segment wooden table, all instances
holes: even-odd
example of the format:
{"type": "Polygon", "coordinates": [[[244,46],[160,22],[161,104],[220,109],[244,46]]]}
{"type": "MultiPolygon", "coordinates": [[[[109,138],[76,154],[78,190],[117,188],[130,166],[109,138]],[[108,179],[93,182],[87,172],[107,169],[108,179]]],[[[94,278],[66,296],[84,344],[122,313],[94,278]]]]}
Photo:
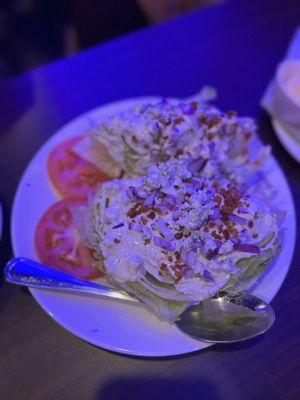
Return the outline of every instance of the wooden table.
{"type": "MultiPolygon", "coordinates": [[[[289,41],[300,19],[299,1],[262,0],[242,1],[227,1],[221,6],[193,13],[165,24],[145,29],[7,81],[0,86],[0,199],[4,208],[4,233],[0,251],[2,266],[12,255],[9,234],[9,220],[15,190],[24,168],[39,147],[61,126],[78,115],[94,107],[123,98],[148,95],[187,96],[192,94],[204,84],[210,84],[218,88],[219,94],[217,105],[226,110],[234,108],[243,114],[258,118],[262,139],[272,144],[274,153],[285,172],[293,193],[299,220],[300,208],[300,167],[283,149],[274,135],[268,117],[260,110],[259,101],[276,65],[284,55],[289,41]]],[[[89,345],[63,329],[47,316],[26,290],[3,283],[0,289],[0,398],[4,400],[83,399],[200,399],[300,399],[300,282],[300,253],[297,247],[288,276],[272,304],[276,310],[277,318],[274,326],[268,334],[245,343],[223,346],[214,346],[206,350],[185,356],[162,359],[144,359],[118,355],[89,345]]]]}

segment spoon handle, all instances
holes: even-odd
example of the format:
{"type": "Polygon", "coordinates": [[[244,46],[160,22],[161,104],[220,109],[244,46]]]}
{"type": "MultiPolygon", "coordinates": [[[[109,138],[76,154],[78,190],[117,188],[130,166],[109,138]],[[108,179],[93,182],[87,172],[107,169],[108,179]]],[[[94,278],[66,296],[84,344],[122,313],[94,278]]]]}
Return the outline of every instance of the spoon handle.
{"type": "Polygon", "coordinates": [[[36,261],[26,258],[20,257],[12,260],[5,266],[5,278],[9,283],[37,288],[48,289],[59,291],[64,291],[86,293],[123,300],[133,301],[137,301],[135,298],[124,292],[116,290],[110,288],[93,282],[81,280],[63,272],[49,267],[36,261]]]}

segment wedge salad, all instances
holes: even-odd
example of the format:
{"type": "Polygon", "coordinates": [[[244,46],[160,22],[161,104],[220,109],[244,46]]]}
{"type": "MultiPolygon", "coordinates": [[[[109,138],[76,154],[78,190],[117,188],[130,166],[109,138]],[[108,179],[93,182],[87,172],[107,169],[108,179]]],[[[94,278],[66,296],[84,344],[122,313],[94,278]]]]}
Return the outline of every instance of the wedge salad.
{"type": "MultiPolygon", "coordinates": [[[[103,120],[84,136],[67,143],[69,165],[61,158],[62,172],[57,166],[55,155],[62,153],[54,149],[48,162],[50,177],[53,186],[57,188],[62,198],[59,208],[52,207],[41,220],[37,229],[36,242],[37,256],[46,263],[48,258],[52,266],[70,272],[74,266],[74,275],[90,277],[105,275],[108,282],[134,295],[158,315],[173,321],[187,307],[212,296],[221,290],[237,292],[251,287],[280,251],[279,227],[274,211],[256,189],[264,182],[260,170],[271,150],[257,140],[255,124],[251,118],[239,118],[234,112],[224,113],[212,106],[195,101],[181,102],[164,100],[155,104],[142,104],[127,111],[103,120]],[[65,215],[72,219],[72,241],[66,230],[65,215]],[[79,257],[88,260],[87,269],[79,273],[79,257]],[[53,213],[63,208],[64,212],[62,219],[53,213]],[[73,165],[78,157],[78,166],[73,165]],[[50,221],[47,227],[43,221],[50,221]]],[[[60,147],[66,151],[66,143],[60,147]]]]}
{"type": "MultiPolygon", "coordinates": [[[[260,168],[270,151],[269,146],[262,146],[258,141],[256,134],[256,127],[252,118],[241,118],[233,111],[223,113],[215,107],[195,101],[189,103],[173,102],[166,99],[156,104],[144,104],[108,118],[99,124],[94,126],[90,133],[91,145],[84,148],[78,147],[80,155],[100,168],[103,163],[102,153],[97,161],[92,150],[97,142],[106,148],[112,159],[116,160],[125,175],[129,177],[142,176],[147,173],[149,166],[185,155],[193,162],[191,166],[196,174],[207,162],[216,160],[221,174],[242,183],[256,170],[260,168]]],[[[214,169],[210,169],[213,177],[215,173],[214,169]]]]}
{"type": "Polygon", "coordinates": [[[178,160],[173,160],[150,167],[147,175],[141,178],[117,180],[103,184],[89,205],[83,234],[86,245],[94,250],[95,257],[99,262],[98,268],[104,271],[117,285],[140,298],[158,312],[170,319],[176,318],[179,307],[185,307],[214,295],[220,289],[239,291],[248,288],[280,250],[276,218],[261,201],[232,186],[230,181],[222,179],[208,179],[204,176],[195,178],[188,168],[188,159],[184,157],[178,160]]]}

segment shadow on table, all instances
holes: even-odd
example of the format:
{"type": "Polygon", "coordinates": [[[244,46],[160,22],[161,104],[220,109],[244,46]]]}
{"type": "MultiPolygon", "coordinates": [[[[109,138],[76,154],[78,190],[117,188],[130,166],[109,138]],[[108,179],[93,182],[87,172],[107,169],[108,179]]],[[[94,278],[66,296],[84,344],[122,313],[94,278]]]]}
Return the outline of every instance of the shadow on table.
{"type": "Polygon", "coordinates": [[[143,377],[129,378],[117,378],[106,383],[96,396],[95,400],[128,400],[151,400],[155,399],[172,400],[182,399],[187,400],[197,400],[201,399],[220,400],[221,398],[216,387],[208,379],[198,378],[196,377],[164,378],[156,376],[147,377],[141,376],[143,377]]]}
{"type": "Polygon", "coordinates": [[[34,89],[32,80],[31,75],[27,74],[26,76],[25,74],[13,79],[9,79],[5,81],[0,81],[0,133],[5,132],[5,128],[13,124],[20,119],[23,115],[32,105],[34,101],[34,89]]]}

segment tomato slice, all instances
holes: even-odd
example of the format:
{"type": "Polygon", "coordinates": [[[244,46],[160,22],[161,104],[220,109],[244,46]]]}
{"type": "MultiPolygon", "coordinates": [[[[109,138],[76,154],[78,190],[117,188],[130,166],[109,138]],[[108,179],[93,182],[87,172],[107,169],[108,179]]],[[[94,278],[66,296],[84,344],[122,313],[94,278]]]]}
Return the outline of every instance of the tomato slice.
{"type": "Polygon", "coordinates": [[[89,162],[79,157],[76,153],[72,151],[72,147],[81,140],[84,136],[75,136],[61,143],[54,148],[49,155],[47,167],[50,180],[54,187],[63,198],[87,198],[90,193],[94,193],[99,185],[103,182],[112,179],[112,178],[89,162]]]}
{"type": "Polygon", "coordinates": [[[88,280],[98,278],[104,274],[92,265],[94,260],[92,256],[92,251],[83,244],[75,227],[71,210],[75,207],[85,204],[85,200],[75,199],[66,199],[56,203],[47,210],[38,223],[35,234],[35,246],[38,257],[40,261],[54,268],[70,274],[79,278],[88,280]]]}

